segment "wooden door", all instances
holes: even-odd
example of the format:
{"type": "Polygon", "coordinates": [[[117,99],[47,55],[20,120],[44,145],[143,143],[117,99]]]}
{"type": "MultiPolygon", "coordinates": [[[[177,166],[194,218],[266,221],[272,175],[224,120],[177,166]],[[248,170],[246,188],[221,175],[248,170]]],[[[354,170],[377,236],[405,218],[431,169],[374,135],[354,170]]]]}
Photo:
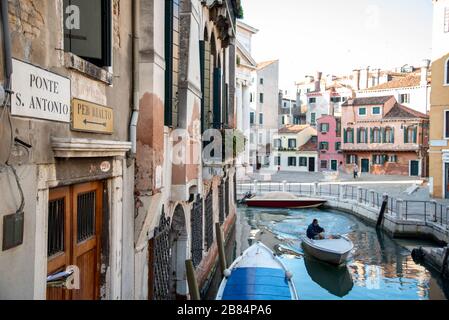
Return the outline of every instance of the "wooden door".
{"type": "Polygon", "coordinates": [[[50,244],[55,235],[59,235],[59,230],[54,228],[54,223],[50,221],[50,214],[49,217],[49,251],[48,274],[54,274],[55,272],[64,270],[69,264],[78,267],[80,274],[80,290],[47,289],[47,299],[52,300],[70,299],[77,300],[94,300],[99,299],[100,254],[102,215],[102,204],[103,184],[100,182],[93,182],[75,186],[53,190],[50,192],[49,215],[55,200],[61,203],[61,199],[64,199],[65,208],[64,231],[63,237],[65,250],[61,254],[50,256],[50,248],[55,246],[50,244]]]}
{"type": "MultiPolygon", "coordinates": [[[[64,271],[71,263],[71,248],[70,229],[71,211],[70,188],[61,188],[51,191],[49,196],[48,217],[48,246],[47,250],[48,260],[47,271],[49,275],[64,271]]],[[[71,299],[71,291],[59,288],[47,288],[47,300],[66,300],[71,299]]]]}
{"type": "Polygon", "coordinates": [[[410,162],[410,176],[419,176],[420,166],[420,162],[418,161],[413,160],[411,161],[410,162]]]}

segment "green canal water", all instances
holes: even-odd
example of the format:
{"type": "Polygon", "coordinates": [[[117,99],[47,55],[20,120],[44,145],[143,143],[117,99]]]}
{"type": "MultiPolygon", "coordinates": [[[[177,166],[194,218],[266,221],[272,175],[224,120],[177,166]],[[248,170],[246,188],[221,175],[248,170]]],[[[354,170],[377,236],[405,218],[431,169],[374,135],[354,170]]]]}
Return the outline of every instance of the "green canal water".
{"type": "Polygon", "coordinates": [[[435,244],[422,241],[396,240],[368,225],[351,215],[332,210],[277,210],[240,207],[238,217],[236,232],[236,256],[240,254],[256,241],[261,241],[282,255],[283,262],[294,274],[294,280],[301,300],[447,300],[449,296],[449,285],[434,271],[416,263],[411,256],[411,250],[420,246],[431,246],[435,244]],[[347,235],[356,245],[346,267],[334,267],[305,256],[298,236],[305,234],[307,227],[315,217],[319,219],[321,226],[326,229],[326,233],[347,235]]]}

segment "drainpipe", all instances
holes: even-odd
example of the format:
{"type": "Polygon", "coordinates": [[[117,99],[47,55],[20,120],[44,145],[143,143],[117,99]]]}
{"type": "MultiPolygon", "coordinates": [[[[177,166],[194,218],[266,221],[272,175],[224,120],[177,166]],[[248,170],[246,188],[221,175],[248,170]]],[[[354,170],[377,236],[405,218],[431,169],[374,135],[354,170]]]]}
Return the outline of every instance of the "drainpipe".
{"type": "Polygon", "coordinates": [[[139,26],[140,28],[140,0],[132,1],[133,6],[132,10],[133,22],[133,67],[132,65],[133,73],[133,104],[132,115],[130,125],[130,138],[132,146],[131,149],[131,154],[133,158],[137,151],[137,127],[139,116],[139,98],[140,96],[139,91],[140,87],[139,64],[140,37],[139,26]]]}
{"type": "Polygon", "coordinates": [[[12,64],[11,43],[10,32],[9,27],[8,4],[8,0],[2,0],[1,7],[1,11],[3,39],[4,54],[5,74],[5,81],[4,85],[6,93],[11,89],[11,77],[13,70],[12,64]]]}

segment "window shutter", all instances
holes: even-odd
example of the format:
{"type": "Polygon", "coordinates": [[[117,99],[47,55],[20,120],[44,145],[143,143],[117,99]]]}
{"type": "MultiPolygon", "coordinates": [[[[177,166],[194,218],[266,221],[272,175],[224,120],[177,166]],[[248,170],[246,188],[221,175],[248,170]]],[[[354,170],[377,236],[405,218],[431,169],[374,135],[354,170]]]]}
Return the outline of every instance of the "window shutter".
{"type": "Polygon", "coordinates": [[[365,143],[368,143],[369,142],[368,137],[368,129],[365,129],[365,143]]]}
{"type": "Polygon", "coordinates": [[[382,135],[381,139],[381,143],[386,143],[386,130],[385,128],[381,128],[382,135]]]}
{"type": "Polygon", "coordinates": [[[360,143],[361,141],[361,133],[360,128],[357,128],[357,143],[360,143]]]}
{"type": "Polygon", "coordinates": [[[374,129],[372,128],[370,128],[370,142],[373,143],[374,143],[374,129]]]}
{"type": "Polygon", "coordinates": [[[404,127],[404,143],[408,143],[408,127],[404,127]]]}
{"type": "Polygon", "coordinates": [[[344,135],[343,133],[344,139],[344,143],[348,143],[347,134],[347,130],[346,129],[342,130],[344,131],[344,135]]]}
{"type": "Polygon", "coordinates": [[[395,128],[391,128],[390,135],[391,133],[391,140],[390,138],[391,143],[395,143],[395,128]]]}

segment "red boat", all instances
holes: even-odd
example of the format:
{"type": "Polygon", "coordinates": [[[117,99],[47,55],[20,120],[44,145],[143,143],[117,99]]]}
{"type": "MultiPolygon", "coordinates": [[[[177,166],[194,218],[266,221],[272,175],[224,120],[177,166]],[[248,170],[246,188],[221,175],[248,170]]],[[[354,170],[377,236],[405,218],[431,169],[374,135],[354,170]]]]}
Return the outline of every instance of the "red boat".
{"type": "Polygon", "coordinates": [[[275,208],[299,209],[306,208],[317,208],[325,204],[327,201],[323,199],[314,198],[298,197],[290,193],[280,192],[273,192],[260,197],[256,196],[249,198],[244,200],[245,204],[250,207],[275,208]]]}

